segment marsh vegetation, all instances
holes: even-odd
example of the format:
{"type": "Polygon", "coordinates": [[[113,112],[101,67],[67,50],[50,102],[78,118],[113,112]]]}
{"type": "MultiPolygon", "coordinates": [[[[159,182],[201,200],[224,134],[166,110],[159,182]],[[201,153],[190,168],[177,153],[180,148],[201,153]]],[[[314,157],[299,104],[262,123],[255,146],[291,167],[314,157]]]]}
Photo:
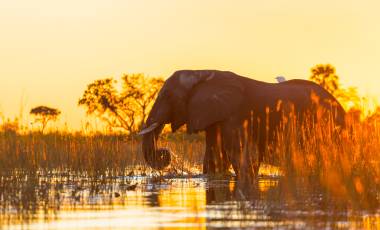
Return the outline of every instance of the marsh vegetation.
{"type": "Polygon", "coordinates": [[[264,165],[257,180],[243,183],[228,175],[201,175],[204,148],[203,135],[167,134],[158,145],[171,148],[177,156],[169,168],[161,172],[152,170],[145,165],[141,151],[140,140],[121,135],[99,135],[89,136],[58,133],[41,134],[40,132],[22,135],[10,132],[2,132],[0,136],[0,148],[1,176],[0,185],[1,213],[0,218],[2,225],[13,227],[25,224],[32,228],[50,225],[57,228],[62,225],[69,226],[73,218],[84,227],[92,227],[99,223],[101,228],[121,222],[124,226],[141,227],[186,227],[201,228],[206,226],[295,227],[362,227],[371,228],[379,226],[380,167],[380,128],[376,120],[368,119],[361,122],[352,122],[349,128],[338,135],[325,127],[315,128],[312,134],[306,127],[293,127],[288,129],[280,139],[271,156],[275,159],[277,167],[264,165]],[[150,213],[150,220],[137,226],[135,220],[147,218],[146,212],[150,213]],[[108,218],[112,222],[104,222],[104,212],[111,213],[108,218]],[[89,223],[87,217],[96,222],[89,223]]]}

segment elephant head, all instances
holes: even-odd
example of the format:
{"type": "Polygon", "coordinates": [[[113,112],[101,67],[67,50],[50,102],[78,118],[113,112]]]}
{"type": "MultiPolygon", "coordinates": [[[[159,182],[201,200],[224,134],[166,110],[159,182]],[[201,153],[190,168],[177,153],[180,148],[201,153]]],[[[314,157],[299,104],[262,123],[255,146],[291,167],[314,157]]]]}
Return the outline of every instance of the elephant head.
{"type": "Polygon", "coordinates": [[[197,132],[203,130],[210,125],[226,118],[236,110],[240,104],[243,98],[243,87],[238,79],[238,76],[230,72],[211,70],[182,70],[176,72],[170,77],[166,81],[159,93],[158,96],[146,121],[145,127],[140,133],[143,137],[142,148],[146,162],[153,168],[158,169],[164,169],[169,163],[167,153],[169,152],[158,149],[156,142],[165,124],[170,124],[173,132],[182,126],[186,124],[188,133],[197,132]]]}

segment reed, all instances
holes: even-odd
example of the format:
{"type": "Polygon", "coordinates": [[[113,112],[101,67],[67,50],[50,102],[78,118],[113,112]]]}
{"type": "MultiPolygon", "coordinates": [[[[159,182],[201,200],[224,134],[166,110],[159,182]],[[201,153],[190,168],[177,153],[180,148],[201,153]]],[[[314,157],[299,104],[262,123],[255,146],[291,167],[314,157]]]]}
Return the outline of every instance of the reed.
{"type": "Polygon", "coordinates": [[[277,136],[277,142],[266,155],[277,160],[278,165],[284,174],[281,183],[284,199],[288,203],[296,203],[301,199],[311,199],[310,194],[319,194],[319,208],[326,209],[333,208],[374,209],[378,208],[380,191],[380,128],[376,120],[367,119],[360,121],[349,116],[346,120],[346,127],[339,129],[329,120],[321,121],[316,123],[306,119],[300,122],[294,117],[285,122],[277,136]]]}
{"type": "MultiPolygon", "coordinates": [[[[122,135],[106,135],[102,134],[94,135],[88,135],[57,132],[45,134],[38,132],[33,132],[21,135],[14,132],[0,132],[0,166],[1,172],[17,170],[26,171],[66,171],[94,173],[105,172],[122,175],[128,170],[130,170],[146,168],[141,149],[140,139],[137,137],[129,137],[122,135]]],[[[196,136],[188,137],[183,134],[164,136],[161,140],[160,145],[169,147],[174,150],[178,158],[177,164],[181,163],[194,166],[199,165],[202,160],[204,149],[204,145],[201,137],[196,136]]]]}
{"type": "MultiPolygon", "coordinates": [[[[329,199],[336,201],[335,205],[341,207],[358,207],[373,208],[378,207],[380,184],[380,126],[377,119],[365,119],[361,121],[353,119],[348,119],[346,128],[337,131],[330,121],[317,123],[305,120],[300,124],[295,117],[285,122],[277,136],[276,144],[270,147],[266,154],[266,160],[278,166],[283,176],[278,186],[283,186],[281,198],[289,202],[295,202],[310,191],[319,191],[324,197],[322,206],[326,207],[330,205],[329,199]]],[[[150,175],[157,173],[150,170],[145,164],[141,150],[140,139],[119,135],[90,135],[56,132],[45,134],[34,132],[23,134],[11,131],[0,132],[0,171],[2,176],[16,172],[24,172],[48,174],[52,172],[57,173],[72,173],[77,175],[94,176],[104,175],[109,176],[124,176],[130,174],[150,175]]],[[[159,146],[168,147],[176,154],[175,160],[168,170],[175,174],[200,174],[205,147],[202,135],[188,135],[180,133],[175,135],[167,134],[160,138],[159,146]]],[[[246,183],[255,184],[250,181],[246,183]]]]}

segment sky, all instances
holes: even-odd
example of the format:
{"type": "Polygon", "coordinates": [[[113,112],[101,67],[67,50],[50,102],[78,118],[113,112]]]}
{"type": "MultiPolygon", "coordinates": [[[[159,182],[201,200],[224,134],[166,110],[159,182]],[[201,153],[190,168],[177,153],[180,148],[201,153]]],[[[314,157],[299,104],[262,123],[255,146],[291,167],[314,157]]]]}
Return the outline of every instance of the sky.
{"type": "Polygon", "coordinates": [[[63,1],[53,0],[0,0],[0,113],[7,118],[21,117],[28,123],[28,113],[33,106],[44,105],[59,108],[62,112],[60,123],[66,123],[72,129],[80,129],[86,120],[85,109],[77,106],[78,100],[88,85],[94,80],[109,77],[119,79],[123,73],[143,73],[149,76],[160,76],[166,78],[177,69],[213,69],[228,70],[262,81],[275,82],[275,76],[282,75],[289,79],[298,78],[307,79],[310,75],[310,68],[317,64],[329,63],[335,66],[343,86],[356,86],[361,94],[380,98],[380,13],[380,1],[325,0],[315,1],[293,0],[244,1],[210,0],[173,1],[169,0],[119,0],[67,0],[63,1]]]}

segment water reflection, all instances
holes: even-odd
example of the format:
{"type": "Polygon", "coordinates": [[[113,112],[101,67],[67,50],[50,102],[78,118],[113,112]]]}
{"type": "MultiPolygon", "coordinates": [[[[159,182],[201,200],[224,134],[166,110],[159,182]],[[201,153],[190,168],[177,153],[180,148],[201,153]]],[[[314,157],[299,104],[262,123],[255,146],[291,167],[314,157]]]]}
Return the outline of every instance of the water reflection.
{"type": "Polygon", "coordinates": [[[159,229],[176,228],[204,229],[208,227],[264,227],[303,228],[308,227],[319,228],[326,227],[349,228],[353,227],[371,229],[380,227],[380,211],[370,212],[332,211],[328,208],[323,209],[317,202],[325,199],[317,193],[309,193],[304,196],[309,199],[297,200],[288,199],[280,177],[262,177],[257,183],[255,191],[247,194],[242,187],[231,178],[214,180],[199,176],[190,178],[154,178],[135,176],[113,177],[101,177],[91,178],[85,175],[71,174],[64,175],[52,173],[47,174],[19,172],[1,176],[0,190],[1,208],[0,218],[1,226],[6,229],[39,229],[43,228],[56,229],[66,229],[70,228],[85,229],[97,228],[101,229],[118,228],[138,229],[143,228],[159,229]]]}

